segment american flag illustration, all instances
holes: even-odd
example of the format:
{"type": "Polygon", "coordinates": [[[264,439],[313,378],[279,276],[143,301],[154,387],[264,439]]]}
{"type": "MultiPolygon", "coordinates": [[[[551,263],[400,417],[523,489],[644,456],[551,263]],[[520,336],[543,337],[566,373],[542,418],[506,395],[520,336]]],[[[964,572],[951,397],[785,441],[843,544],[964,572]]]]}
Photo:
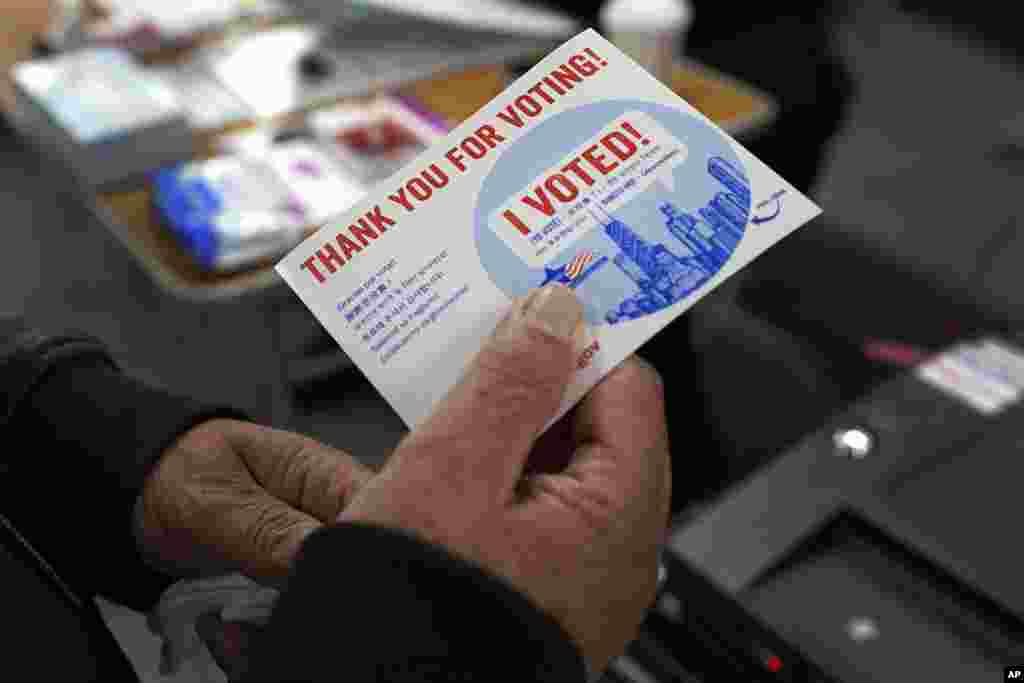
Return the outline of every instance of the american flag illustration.
{"type": "Polygon", "coordinates": [[[593,251],[587,250],[579,253],[566,265],[565,272],[565,276],[570,280],[576,279],[585,269],[593,259],[593,251]]]}

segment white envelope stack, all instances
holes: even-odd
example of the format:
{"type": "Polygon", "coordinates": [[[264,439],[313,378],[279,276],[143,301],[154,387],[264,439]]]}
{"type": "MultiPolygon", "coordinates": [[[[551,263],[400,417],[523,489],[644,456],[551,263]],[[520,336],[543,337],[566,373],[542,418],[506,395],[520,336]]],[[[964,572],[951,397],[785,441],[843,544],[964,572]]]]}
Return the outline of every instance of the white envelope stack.
{"type": "Polygon", "coordinates": [[[192,157],[192,134],[176,94],[160,79],[152,76],[128,54],[117,49],[95,48],[17,64],[11,71],[18,96],[17,116],[21,127],[28,135],[64,160],[87,187],[104,189],[136,186],[145,180],[145,172],[192,157]]]}

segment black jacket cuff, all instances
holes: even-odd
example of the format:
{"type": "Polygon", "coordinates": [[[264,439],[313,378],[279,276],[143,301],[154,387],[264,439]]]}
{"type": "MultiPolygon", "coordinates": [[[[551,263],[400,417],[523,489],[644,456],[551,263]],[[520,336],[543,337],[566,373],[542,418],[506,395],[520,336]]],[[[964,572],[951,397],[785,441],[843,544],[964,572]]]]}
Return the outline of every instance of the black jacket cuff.
{"type": "Polygon", "coordinates": [[[506,582],[445,551],[399,531],[362,525],[338,525],[319,529],[303,545],[291,577],[276,606],[247,681],[475,681],[509,680],[569,683],[586,679],[581,655],[562,627],[506,582]]]}
{"type": "Polygon", "coordinates": [[[146,476],[165,449],[190,428],[212,417],[243,417],[226,408],[208,405],[149,386],[120,372],[98,345],[84,339],[68,339],[23,355],[20,363],[10,366],[16,356],[8,356],[8,378],[20,375],[23,391],[10,408],[10,428],[25,449],[11,449],[5,459],[11,491],[5,491],[5,513],[69,584],[84,594],[98,593],[136,609],[148,609],[172,579],[150,569],[139,554],[132,528],[134,506],[146,476]]]}

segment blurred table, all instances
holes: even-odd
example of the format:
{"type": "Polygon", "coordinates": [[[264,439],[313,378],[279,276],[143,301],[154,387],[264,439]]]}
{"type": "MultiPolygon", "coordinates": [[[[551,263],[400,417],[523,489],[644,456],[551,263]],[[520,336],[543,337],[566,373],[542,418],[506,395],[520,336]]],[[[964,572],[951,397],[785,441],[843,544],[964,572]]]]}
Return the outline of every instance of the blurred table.
{"type": "MultiPolygon", "coordinates": [[[[221,300],[283,284],[269,261],[234,273],[220,273],[205,271],[197,266],[180,248],[152,211],[149,190],[102,193],[93,198],[95,211],[163,289],[177,296],[199,300],[221,300]]],[[[494,67],[461,72],[410,86],[403,94],[411,95],[452,124],[462,121],[502,91],[509,79],[504,69],[494,67]]],[[[217,133],[197,139],[196,159],[214,155],[217,133]]],[[[231,129],[237,131],[247,126],[241,126],[231,129]]]]}
{"type": "MultiPolygon", "coordinates": [[[[281,281],[269,262],[236,273],[222,274],[203,271],[182,252],[151,211],[148,190],[128,193],[106,193],[95,197],[96,207],[104,221],[161,286],[175,295],[198,299],[221,299],[277,285],[281,281]]],[[[773,101],[722,75],[694,63],[681,63],[676,68],[674,90],[730,133],[741,137],[752,134],[770,123],[775,113],[773,101]]],[[[503,91],[512,78],[506,69],[498,66],[447,74],[404,88],[403,94],[410,95],[454,126],[465,120],[503,91]]],[[[197,157],[212,155],[212,139],[203,139],[198,144],[197,157]]]]}

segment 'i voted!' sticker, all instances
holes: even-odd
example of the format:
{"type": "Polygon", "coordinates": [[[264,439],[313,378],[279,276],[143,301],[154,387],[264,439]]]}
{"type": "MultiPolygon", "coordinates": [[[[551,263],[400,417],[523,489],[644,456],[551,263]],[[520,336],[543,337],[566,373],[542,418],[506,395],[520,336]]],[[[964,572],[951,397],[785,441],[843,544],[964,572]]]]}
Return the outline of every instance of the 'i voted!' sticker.
{"type": "Polygon", "coordinates": [[[531,267],[541,267],[601,224],[599,211],[610,212],[622,207],[641,194],[652,184],[659,181],[667,192],[675,191],[673,170],[687,159],[688,147],[648,115],[632,110],[617,118],[514,194],[491,214],[490,226],[512,251],[531,267]]]}
{"type": "Polygon", "coordinates": [[[477,209],[477,244],[482,263],[495,283],[513,297],[553,281],[576,289],[590,323],[617,323],[646,315],[680,302],[707,282],[729,259],[743,237],[750,214],[751,194],[748,177],[728,140],[719,131],[687,113],[641,102],[616,101],[582,106],[551,118],[504,154],[484,183],[477,209]]]}

